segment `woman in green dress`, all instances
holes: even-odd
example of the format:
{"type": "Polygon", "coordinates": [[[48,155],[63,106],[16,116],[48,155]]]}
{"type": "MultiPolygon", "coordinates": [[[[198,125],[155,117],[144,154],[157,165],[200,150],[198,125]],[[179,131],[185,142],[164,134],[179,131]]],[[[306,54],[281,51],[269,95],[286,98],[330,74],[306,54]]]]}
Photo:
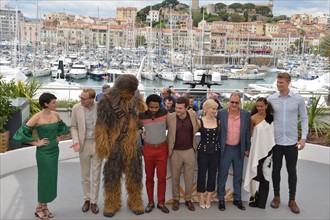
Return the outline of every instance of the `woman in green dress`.
{"type": "Polygon", "coordinates": [[[58,143],[60,136],[69,133],[69,129],[61,119],[58,113],[55,112],[56,106],[56,96],[50,93],[43,93],[39,98],[39,103],[43,110],[36,114],[23,126],[17,131],[13,137],[13,139],[24,143],[28,143],[36,147],[36,156],[38,175],[38,203],[35,214],[38,218],[45,220],[54,216],[48,209],[47,204],[55,199],[57,195],[57,187],[58,165],[59,150],[58,143]],[[38,136],[37,141],[32,135],[32,131],[35,129],[38,136]]]}

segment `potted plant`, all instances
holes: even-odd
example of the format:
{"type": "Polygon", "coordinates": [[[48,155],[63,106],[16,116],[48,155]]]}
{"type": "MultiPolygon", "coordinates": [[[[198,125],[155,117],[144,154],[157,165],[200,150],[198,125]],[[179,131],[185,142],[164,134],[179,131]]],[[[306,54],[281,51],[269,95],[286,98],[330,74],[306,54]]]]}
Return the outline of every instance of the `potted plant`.
{"type": "Polygon", "coordinates": [[[1,74],[0,77],[0,126],[0,153],[1,153],[5,152],[8,148],[9,142],[9,135],[10,137],[9,131],[5,129],[5,127],[9,119],[12,115],[16,108],[11,105],[11,103],[9,95],[10,91],[8,89],[9,88],[8,84],[12,83],[10,82],[8,83],[3,80],[1,74]]]}

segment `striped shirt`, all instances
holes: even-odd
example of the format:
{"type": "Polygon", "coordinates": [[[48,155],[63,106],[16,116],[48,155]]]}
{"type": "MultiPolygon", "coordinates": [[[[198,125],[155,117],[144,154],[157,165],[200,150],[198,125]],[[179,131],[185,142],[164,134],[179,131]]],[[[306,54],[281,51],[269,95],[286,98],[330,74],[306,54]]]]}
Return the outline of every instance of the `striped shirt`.
{"type": "Polygon", "coordinates": [[[145,111],[145,112],[139,114],[139,118],[142,124],[145,129],[145,133],[146,135],[144,139],[145,142],[151,144],[158,144],[163,142],[166,141],[166,120],[168,112],[165,108],[160,108],[158,112],[156,114],[154,118],[152,118],[152,116],[149,111],[145,111]]]}

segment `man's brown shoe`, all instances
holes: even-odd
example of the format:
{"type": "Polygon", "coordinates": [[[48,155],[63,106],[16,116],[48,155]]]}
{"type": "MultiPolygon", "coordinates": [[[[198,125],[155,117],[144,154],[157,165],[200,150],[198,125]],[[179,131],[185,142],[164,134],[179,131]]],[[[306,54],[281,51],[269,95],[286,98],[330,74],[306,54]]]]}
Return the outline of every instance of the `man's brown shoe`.
{"type": "Polygon", "coordinates": [[[175,200],[173,201],[172,210],[177,211],[179,208],[179,200],[175,200]]]}
{"type": "Polygon", "coordinates": [[[165,204],[157,204],[157,208],[159,209],[164,213],[169,213],[169,211],[165,204]]]}
{"type": "Polygon", "coordinates": [[[190,211],[195,211],[195,208],[192,202],[190,201],[185,201],[185,204],[190,211]]]}
{"type": "Polygon", "coordinates": [[[289,200],[289,201],[288,205],[293,213],[297,214],[301,213],[300,212],[299,206],[298,208],[296,201],[295,203],[295,200],[289,200]]]}
{"type": "Polygon", "coordinates": [[[94,214],[97,214],[99,211],[99,209],[96,203],[95,204],[91,203],[91,209],[94,214]]]}
{"type": "Polygon", "coordinates": [[[86,200],[83,205],[82,210],[82,212],[87,212],[89,210],[90,206],[90,201],[88,200],[86,200]]]}
{"type": "Polygon", "coordinates": [[[271,207],[274,208],[278,208],[280,205],[280,197],[279,196],[275,196],[272,201],[271,203],[271,207]]]}

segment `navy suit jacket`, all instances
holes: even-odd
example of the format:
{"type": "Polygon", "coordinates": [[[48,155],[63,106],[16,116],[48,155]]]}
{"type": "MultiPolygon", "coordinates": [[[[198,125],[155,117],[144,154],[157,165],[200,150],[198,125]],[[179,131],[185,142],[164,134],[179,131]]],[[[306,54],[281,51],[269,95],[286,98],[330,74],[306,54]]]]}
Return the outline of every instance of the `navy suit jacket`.
{"type": "MultiPolygon", "coordinates": [[[[244,158],[244,152],[250,150],[251,143],[249,130],[250,128],[250,112],[246,110],[242,109],[240,109],[240,139],[241,157],[244,158]]],[[[226,137],[228,124],[228,109],[219,109],[217,115],[218,120],[220,120],[220,143],[221,157],[224,153],[226,141],[226,137]]]]}

